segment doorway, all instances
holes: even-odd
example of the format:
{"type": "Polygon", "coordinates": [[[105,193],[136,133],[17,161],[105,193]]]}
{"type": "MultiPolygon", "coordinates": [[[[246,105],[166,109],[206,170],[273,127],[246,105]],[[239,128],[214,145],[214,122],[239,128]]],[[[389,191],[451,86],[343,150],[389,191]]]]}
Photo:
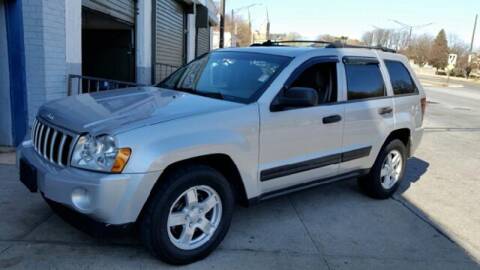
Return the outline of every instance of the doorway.
{"type": "Polygon", "coordinates": [[[82,8],[82,75],[120,81],[131,82],[135,82],[135,40],[134,25],[111,16],[86,8],[82,8]]]}

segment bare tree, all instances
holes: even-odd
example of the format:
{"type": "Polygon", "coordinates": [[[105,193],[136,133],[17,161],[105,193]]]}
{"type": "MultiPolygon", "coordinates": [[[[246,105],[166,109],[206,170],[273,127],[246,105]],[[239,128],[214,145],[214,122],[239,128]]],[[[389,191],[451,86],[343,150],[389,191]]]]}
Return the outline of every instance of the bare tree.
{"type": "Polygon", "coordinates": [[[286,40],[300,40],[302,39],[302,35],[297,32],[290,32],[286,34],[285,39],[286,40]]]}
{"type": "Polygon", "coordinates": [[[327,34],[323,34],[325,35],[319,35],[317,38],[317,40],[321,41],[334,42],[338,42],[345,43],[351,45],[365,45],[365,42],[362,41],[357,39],[352,39],[345,36],[335,36],[327,34]]]}
{"type": "Polygon", "coordinates": [[[374,42],[374,35],[373,31],[367,31],[362,35],[361,39],[366,45],[370,45],[371,46],[375,45],[374,42]]]}
{"type": "Polygon", "coordinates": [[[410,46],[404,50],[400,51],[403,53],[421,67],[428,63],[428,59],[433,42],[433,37],[429,35],[425,34],[418,36],[414,36],[410,42],[410,46]]]}
{"type": "Polygon", "coordinates": [[[380,46],[387,47],[399,50],[407,47],[408,43],[408,39],[409,35],[407,31],[403,30],[390,29],[380,28],[375,28],[374,30],[370,31],[364,33],[361,40],[366,44],[373,46],[380,46]]]}
{"type": "MultiPolygon", "coordinates": [[[[235,39],[237,44],[235,45],[242,47],[248,46],[250,45],[251,37],[252,34],[247,20],[246,20],[241,16],[237,15],[236,17],[235,15],[235,24],[232,21],[232,17],[228,14],[226,14],[225,19],[225,32],[229,32],[233,35],[235,31],[234,27],[236,24],[236,28],[237,34],[235,39]]],[[[219,31],[219,27],[217,25],[214,29],[214,31],[219,31]]]]}

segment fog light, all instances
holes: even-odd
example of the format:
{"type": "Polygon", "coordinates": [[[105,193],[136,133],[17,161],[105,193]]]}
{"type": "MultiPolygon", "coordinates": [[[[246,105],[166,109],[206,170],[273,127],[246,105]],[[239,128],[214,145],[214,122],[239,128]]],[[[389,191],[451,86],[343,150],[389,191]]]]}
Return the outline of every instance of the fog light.
{"type": "Polygon", "coordinates": [[[75,207],[81,210],[86,210],[90,207],[91,199],[89,194],[88,191],[82,188],[78,188],[74,189],[71,195],[71,200],[75,207]]]}

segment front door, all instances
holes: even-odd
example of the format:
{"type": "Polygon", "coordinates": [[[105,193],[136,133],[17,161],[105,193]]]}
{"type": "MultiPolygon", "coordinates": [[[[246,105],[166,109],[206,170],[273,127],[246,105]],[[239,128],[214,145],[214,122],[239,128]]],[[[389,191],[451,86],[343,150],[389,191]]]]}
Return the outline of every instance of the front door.
{"type": "Polygon", "coordinates": [[[339,153],[342,143],[344,104],[337,103],[338,98],[337,83],[337,61],[321,58],[314,61],[309,61],[301,66],[293,74],[299,74],[287,80],[286,88],[297,87],[305,87],[314,88],[318,93],[318,102],[315,106],[300,108],[294,108],[278,111],[272,111],[268,107],[260,109],[261,125],[260,130],[260,185],[263,194],[280,189],[308,183],[317,180],[326,178],[337,174],[339,165],[339,153]]]}

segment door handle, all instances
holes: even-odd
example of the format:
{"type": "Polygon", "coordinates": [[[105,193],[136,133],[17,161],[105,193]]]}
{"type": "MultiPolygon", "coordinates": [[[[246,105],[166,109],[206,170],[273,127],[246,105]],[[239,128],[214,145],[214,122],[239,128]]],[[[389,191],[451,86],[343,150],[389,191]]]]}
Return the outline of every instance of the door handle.
{"type": "Polygon", "coordinates": [[[391,107],[382,107],[384,108],[380,108],[378,111],[379,114],[382,115],[389,114],[393,112],[393,108],[391,107]]]}
{"type": "Polygon", "coordinates": [[[343,119],[342,118],[340,115],[332,115],[330,116],[324,117],[322,120],[323,124],[329,124],[339,122],[343,119]]]}

